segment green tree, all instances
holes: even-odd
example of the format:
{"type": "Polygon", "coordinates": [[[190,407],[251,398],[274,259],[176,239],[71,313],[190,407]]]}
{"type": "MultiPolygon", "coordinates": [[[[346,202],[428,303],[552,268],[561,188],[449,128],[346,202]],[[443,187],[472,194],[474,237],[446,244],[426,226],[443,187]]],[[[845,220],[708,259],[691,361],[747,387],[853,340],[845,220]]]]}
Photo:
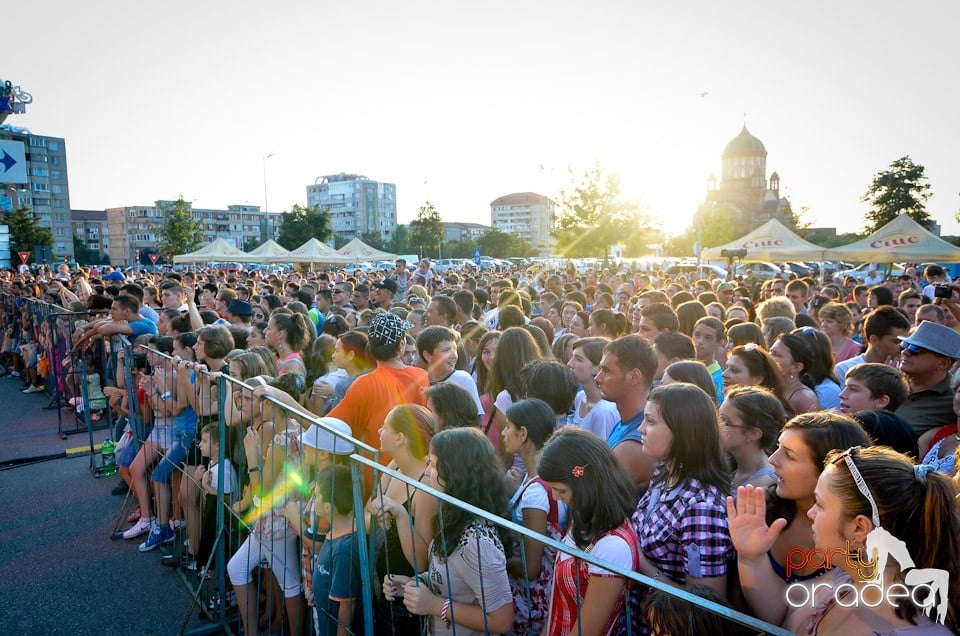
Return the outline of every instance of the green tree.
{"type": "Polygon", "coordinates": [[[170,256],[188,253],[197,249],[203,244],[203,229],[201,221],[196,219],[189,203],[185,202],[182,193],[176,201],[157,201],[155,205],[161,211],[163,222],[157,233],[157,247],[161,253],[170,256]]]}
{"type": "Polygon", "coordinates": [[[26,206],[21,206],[12,211],[4,212],[2,218],[2,223],[8,226],[10,235],[11,263],[19,264],[21,262],[17,252],[29,251],[32,255],[36,246],[50,246],[53,242],[53,237],[50,229],[39,225],[39,219],[26,206]]]}
{"type": "Polygon", "coordinates": [[[73,239],[75,260],[80,264],[85,265],[109,264],[109,257],[98,250],[91,249],[86,246],[81,238],[75,236],[73,239]]]}
{"type": "Polygon", "coordinates": [[[597,163],[593,168],[585,171],[578,180],[570,170],[572,186],[559,194],[560,212],[556,229],[552,234],[556,241],[557,250],[565,257],[594,257],[607,258],[612,245],[621,243],[627,245],[631,255],[641,255],[645,247],[645,236],[649,229],[649,221],[638,202],[625,199],[621,192],[621,181],[618,174],[606,171],[597,163]]]}
{"type": "Polygon", "coordinates": [[[362,242],[376,249],[386,251],[386,244],[380,231],[375,230],[362,233],[359,237],[362,242]]]}
{"type": "Polygon", "coordinates": [[[420,208],[416,218],[410,223],[408,243],[409,247],[420,251],[420,257],[426,256],[439,257],[441,244],[445,235],[445,229],[439,212],[431,201],[426,201],[420,208]]]}
{"type": "Polygon", "coordinates": [[[925,203],[932,195],[924,167],[916,163],[907,155],[900,158],[891,163],[888,169],[876,173],[861,201],[869,204],[871,208],[865,215],[867,221],[866,232],[871,233],[879,229],[904,212],[920,224],[930,227],[931,219],[925,208],[925,203]]]}
{"type": "Polygon", "coordinates": [[[455,258],[472,259],[474,251],[477,246],[476,242],[468,238],[457,241],[448,241],[444,243],[442,252],[445,258],[455,258]]]}
{"type": "Polygon", "coordinates": [[[308,209],[304,206],[295,203],[289,212],[282,212],[279,236],[277,242],[286,249],[293,250],[312,238],[316,238],[323,243],[329,241],[333,234],[329,211],[316,205],[308,209]]]}
{"type": "Polygon", "coordinates": [[[514,256],[523,256],[522,252],[526,244],[523,240],[503,232],[495,228],[492,228],[483,232],[477,240],[477,245],[481,250],[482,254],[494,258],[504,258],[514,256]]]}
{"type": "Polygon", "coordinates": [[[247,237],[243,243],[242,250],[247,252],[251,251],[256,248],[260,245],[260,240],[256,237],[247,237]]]}
{"type": "Polygon", "coordinates": [[[398,225],[397,226],[385,247],[385,251],[399,255],[407,253],[409,248],[409,230],[407,225],[398,225]]]}
{"type": "Polygon", "coordinates": [[[702,248],[714,247],[725,244],[735,238],[733,226],[729,220],[730,210],[721,205],[705,205],[700,208],[695,216],[692,224],[680,234],[669,239],[664,246],[664,254],[668,256],[687,257],[696,256],[695,245],[698,238],[699,228],[699,215],[703,215],[702,234],[702,248]]]}
{"type": "Polygon", "coordinates": [[[834,248],[849,244],[859,240],[865,238],[866,234],[848,233],[833,235],[828,235],[814,234],[810,235],[804,234],[803,238],[808,241],[821,247],[828,248],[834,248]]]}

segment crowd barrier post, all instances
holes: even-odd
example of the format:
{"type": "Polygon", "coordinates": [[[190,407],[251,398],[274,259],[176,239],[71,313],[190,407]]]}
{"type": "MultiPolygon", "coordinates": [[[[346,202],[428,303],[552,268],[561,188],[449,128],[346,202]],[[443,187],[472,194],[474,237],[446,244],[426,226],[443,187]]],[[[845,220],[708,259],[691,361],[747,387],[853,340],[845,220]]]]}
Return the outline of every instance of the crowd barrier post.
{"type": "MultiPolygon", "coordinates": [[[[362,603],[364,634],[373,634],[373,600],[374,590],[372,586],[372,575],[371,558],[373,538],[367,531],[365,522],[364,481],[364,476],[357,462],[350,462],[351,476],[353,482],[354,512],[358,534],[368,539],[359,542],[359,550],[362,575],[361,580],[362,603]]],[[[377,483],[379,472],[379,461],[374,471],[374,483],[377,483]]]]}
{"type": "MultiPolygon", "coordinates": [[[[88,391],[88,366],[84,352],[75,350],[72,341],[77,320],[94,316],[89,312],[74,312],[42,300],[3,293],[3,325],[5,329],[12,328],[19,345],[32,344],[37,347],[37,372],[43,382],[44,392],[51,400],[42,410],[56,410],[58,423],[57,432],[61,439],[66,439],[68,435],[86,432],[88,436],[90,456],[95,455],[94,430],[110,427],[110,419],[98,426],[91,418],[91,400],[103,400],[102,396],[90,398],[88,391]],[[70,429],[65,427],[62,408],[77,406],[76,401],[70,402],[70,397],[83,399],[82,405],[72,411],[76,425],[70,429]],[[28,316],[29,329],[25,331],[20,323],[24,313],[28,316]],[[76,394],[70,390],[72,386],[76,389],[76,394]]],[[[95,459],[91,458],[90,469],[95,473],[98,469],[95,459]]]]}
{"type": "Polygon", "coordinates": [[[399,472],[380,465],[355,453],[349,458],[353,464],[375,469],[406,484],[408,488],[418,489],[436,498],[440,503],[439,511],[445,505],[462,509],[480,518],[505,528],[516,534],[536,540],[551,548],[630,580],[637,584],[664,592],[685,602],[761,633],[779,636],[789,636],[791,632],[725,606],[705,599],[673,585],[606,562],[588,553],[536,532],[450,496],[399,472]]]}
{"type": "MultiPolygon", "coordinates": [[[[231,604],[227,602],[227,562],[239,546],[230,543],[233,539],[230,528],[237,524],[243,529],[250,530],[242,513],[238,514],[232,507],[228,509],[224,490],[226,462],[230,424],[227,420],[227,396],[238,391],[253,391],[255,387],[229,375],[225,367],[222,372],[212,374],[204,370],[197,370],[198,376],[215,379],[217,388],[219,453],[217,473],[216,516],[216,531],[209,536],[214,541],[209,561],[205,564],[197,563],[197,571],[211,572],[215,582],[217,603],[212,615],[207,613],[209,623],[187,630],[192,612],[201,602],[204,583],[202,578],[197,586],[182,570],[181,576],[191,592],[193,601],[182,624],[180,633],[193,636],[235,630],[237,617],[228,613],[231,604]]],[[[364,453],[374,458],[374,464],[379,458],[379,450],[328,426],[317,416],[292,408],[271,396],[267,395],[262,397],[264,405],[269,403],[289,420],[296,421],[304,431],[310,426],[317,426],[336,437],[352,444],[357,453],[364,453]]],[[[368,626],[372,626],[371,604],[373,591],[369,576],[363,576],[365,618],[368,626]]],[[[361,567],[365,572],[371,569],[367,542],[373,540],[364,533],[357,536],[365,538],[359,544],[361,567]]],[[[358,520],[362,523],[364,503],[362,499],[363,480],[354,484],[358,520]]],[[[148,347],[142,348],[169,359],[166,355],[148,347]]],[[[269,601],[273,587],[265,591],[269,601]]],[[[269,550],[265,550],[271,559],[277,557],[269,550]]],[[[192,475],[184,474],[183,479],[193,479],[192,475]]],[[[300,458],[287,458],[302,460],[302,449],[300,458]]],[[[263,569],[263,561],[258,564],[263,569]]],[[[283,472],[287,474],[286,465],[283,472]]]]}

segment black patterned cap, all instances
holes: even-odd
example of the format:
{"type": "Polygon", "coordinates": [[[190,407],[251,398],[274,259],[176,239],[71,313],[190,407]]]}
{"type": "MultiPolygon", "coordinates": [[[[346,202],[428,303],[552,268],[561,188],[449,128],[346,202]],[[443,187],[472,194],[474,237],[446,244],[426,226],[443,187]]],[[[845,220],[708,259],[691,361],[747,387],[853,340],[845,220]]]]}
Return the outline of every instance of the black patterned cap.
{"type": "Polygon", "coordinates": [[[368,328],[368,337],[372,340],[380,344],[387,345],[396,344],[402,341],[406,330],[414,327],[413,323],[402,319],[392,313],[383,313],[377,315],[372,319],[368,328]]]}

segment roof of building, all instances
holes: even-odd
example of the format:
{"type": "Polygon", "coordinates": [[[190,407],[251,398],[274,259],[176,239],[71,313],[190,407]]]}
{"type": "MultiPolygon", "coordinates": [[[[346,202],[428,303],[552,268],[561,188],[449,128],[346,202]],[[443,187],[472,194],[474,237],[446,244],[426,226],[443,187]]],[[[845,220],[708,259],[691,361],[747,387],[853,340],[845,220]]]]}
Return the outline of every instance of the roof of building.
{"type": "Polygon", "coordinates": [[[503,205],[515,205],[529,203],[538,203],[543,204],[552,203],[551,199],[543,195],[531,192],[523,192],[505,195],[498,198],[491,202],[491,207],[503,205]]]}
{"type": "Polygon", "coordinates": [[[70,210],[71,221],[96,221],[105,222],[109,219],[106,210],[70,210]]]}
{"type": "Polygon", "coordinates": [[[490,229],[490,225],[478,224],[480,223],[460,222],[443,222],[444,227],[447,229],[490,229]]]}
{"type": "Polygon", "coordinates": [[[745,124],[739,135],[731,140],[724,149],[723,156],[766,156],[767,152],[762,142],[757,138],[750,134],[745,124]]]}

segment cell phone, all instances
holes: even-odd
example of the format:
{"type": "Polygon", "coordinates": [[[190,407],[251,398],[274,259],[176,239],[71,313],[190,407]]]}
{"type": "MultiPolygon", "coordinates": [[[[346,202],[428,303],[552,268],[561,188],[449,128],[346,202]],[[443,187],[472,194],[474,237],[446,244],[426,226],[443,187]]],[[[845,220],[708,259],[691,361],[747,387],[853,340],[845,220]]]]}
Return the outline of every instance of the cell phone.
{"type": "Polygon", "coordinates": [[[935,285],[933,290],[934,294],[934,298],[947,299],[951,298],[953,290],[949,286],[943,285],[935,285]]]}

